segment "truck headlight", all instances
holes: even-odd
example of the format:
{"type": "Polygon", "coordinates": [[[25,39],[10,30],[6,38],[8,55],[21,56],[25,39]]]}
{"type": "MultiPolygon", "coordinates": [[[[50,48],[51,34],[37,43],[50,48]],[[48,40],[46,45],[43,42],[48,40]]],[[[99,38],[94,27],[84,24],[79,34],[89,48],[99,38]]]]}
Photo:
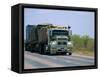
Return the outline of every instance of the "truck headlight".
{"type": "Polygon", "coordinates": [[[53,42],[51,43],[54,45],[57,43],[53,42]]]}
{"type": "Polygon", "coordinates": [[[68,42],[67,45],[69,48],[72,48],[73,46],[72,42],[68,42]]]}
{"type": "Polygon", "coordinates": [[[56,41],[54,41],[50,44],[55,45],[56,45],[56,41]]]}

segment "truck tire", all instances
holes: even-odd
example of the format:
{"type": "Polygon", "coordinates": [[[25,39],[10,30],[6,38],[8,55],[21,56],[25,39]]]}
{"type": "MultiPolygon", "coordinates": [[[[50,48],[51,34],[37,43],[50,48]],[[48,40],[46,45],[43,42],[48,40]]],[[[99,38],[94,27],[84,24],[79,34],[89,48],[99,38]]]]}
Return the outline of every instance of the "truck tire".
{"type": "Polygon", "coordinates": [[[46,46],[44,44],[44,53],[42,54],[46,54],[45,55],[49,53],[47,52],[46,51],[46,46]]]}
{"type": "Polygon", "coordinates": [[[64,55],[66,55],[66,52],[61,53],[64,55]]]}
{"type": "Polygon", "coordinates": [[[39,53],[41,54],[42,53],[42,49],[40,44],[39,49],[39,53]]]}
{"type": "Polygon", "coordinates": [[[33,50],[31,46],[30,48],[30,52],[33,53],[33,50]]]}
{"type": "Polygon", "coordinates": [[[69,55],[72,55],[71,51],[70,53],[69,51],[69,55]]]}
{"type": "Polygon", "coordinates": [[[65,54],[69,56],[73,54],[71,52],[67,52],[67,53],[65,54]]]}
{"type": "Polygon", "coordinates": [[[44,44],[41,44],[40,47],[40,54],[44,54],[44,44]]]}

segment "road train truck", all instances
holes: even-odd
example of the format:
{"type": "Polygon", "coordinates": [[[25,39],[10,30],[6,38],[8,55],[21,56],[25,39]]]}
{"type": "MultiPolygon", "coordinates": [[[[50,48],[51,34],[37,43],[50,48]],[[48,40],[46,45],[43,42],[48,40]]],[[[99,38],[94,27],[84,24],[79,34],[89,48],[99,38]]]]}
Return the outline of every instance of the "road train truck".
{"type": "Polygon", "coordinates": [[[62,54],[66,54],[71,55],[72,53],[72,49],[73,45],[71,39],[72,31],[70,26],[65,27],[61,26],[55,26],[51,24],[40,24],[36,25],[27,25],[26,28],[26,36],[25,45],[25,49],[26,51],[37,52],[44,54],[58,54],[58,53],[62,54]]]}

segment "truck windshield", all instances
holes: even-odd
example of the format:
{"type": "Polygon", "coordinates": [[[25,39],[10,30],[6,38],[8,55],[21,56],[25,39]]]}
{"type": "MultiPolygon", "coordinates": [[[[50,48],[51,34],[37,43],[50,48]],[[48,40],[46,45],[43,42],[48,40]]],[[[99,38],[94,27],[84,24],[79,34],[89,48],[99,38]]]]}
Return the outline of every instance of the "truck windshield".
{"type": "Polygon", "coordinates": [[[53,36],[58,35],[68,35],[68,31],[64,30],[53,30],[52,33],[53,36]]]}

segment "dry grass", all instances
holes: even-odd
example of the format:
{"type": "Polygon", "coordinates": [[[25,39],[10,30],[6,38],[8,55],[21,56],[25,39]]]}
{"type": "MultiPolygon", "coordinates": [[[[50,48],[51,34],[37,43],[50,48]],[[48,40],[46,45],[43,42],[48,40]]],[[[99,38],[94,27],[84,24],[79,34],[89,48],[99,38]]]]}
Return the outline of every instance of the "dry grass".
{"type": "Polygon", "coordinates": [[[73,49],[73,53],[76,53],[81,55],[90,56],[94,56],[94,51],[90,51],[83,49],[73,49]]]}

